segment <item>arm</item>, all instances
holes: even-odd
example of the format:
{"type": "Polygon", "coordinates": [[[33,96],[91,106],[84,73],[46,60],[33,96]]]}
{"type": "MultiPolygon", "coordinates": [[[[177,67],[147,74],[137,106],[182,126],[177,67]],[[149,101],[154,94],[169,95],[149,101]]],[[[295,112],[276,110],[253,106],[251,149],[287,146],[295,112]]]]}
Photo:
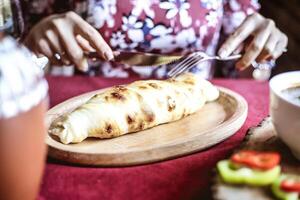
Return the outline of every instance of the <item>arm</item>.
{"type": "MultiPolygon", "coordinates": [[[[20,4],[19,0],[11,1],[14,9],[9,6],[9,17],[2,16],[5,19],[11,19],[13,10],[14,17],[15,15],[13,22],[19,25],[17,27],[25,38],[24,39],[24,44],[31,50],[38,55],[42,54],[48,57],[51,63],[58,65],[64,64],[67,65],[74,64],[80,71],[88,71],[88,63],[86,57],[84,56],[84,52],[96,51],[105,60],[110,60],[114,57],[111,48],[106,43],[98,32],[78,15],[74,12],[66,10],[72,10],[72,4],[68,1],[65,2],[56,0],[50,2],[48,1],[25,1],[20,4]],[[55,12],[61,13],[63,14],[54,14],[55,12]],[[24,35],[25,31],[29,33],[24,35]]],[[[8,30],[12,29],[12,27],[7,27],[4,29],[8,30]]],[[[10,5],[10,1],[8,0],[7,5],[10,5]]],[[[1,25],[1,20],[1,13],[0,16],[0,27],[1,25]]]]}
{"type": "Polygon", "coordinates": [[[218,53],[221,57],[225,57],[242,48],[243,48],[244,52],[243,57],[236,63],[236,67],[241,70],[242,70],[250,66],[253,61],[261,62],[265,60],[273,59],[277,59],[285,50],[288,41],[287,36],[278,29],[275,24],[273,20],[266,18],[258,13],[251,4],[252,1],[247,0],[243,0],[235,1],[228,0],[227,8],[225,10],[225,19],[227,20],[227,24],[225,24],[225,32],[227,27],[227,33],[232,33],[226,40],[221,47],[218,53]],[[245,19],[241,24],[234,24],[235,20],[234,19],[237,15],[241,16],[244,11],[245,19]],[[234,2],[240,6],[240,8],[244,8],[246,10],[236,10],[230,9],[230,5],[235,3],[234,2]],[[236,25],[231,32],[228,28],[231,24],[236,25]]]}
{"type": "Polygon", "coordinates": [[[10,37],[4,37],[3,32],[0,32],[0,101],[0,194],[0,198],[10,200],[18,199],[31,200],[35,199],[37,194],[44,165],[44,160],[46,151],[45,138],[46,129],[44,122],[44,115],[47,108],[46,95],[47,97],[47,85],[46,81],[43,77],[39,67],[35,66],[33,62],[27,56],[27,51],[10,37]]]}
{"type": "Polygon", "coordinates": [[[52,63],[57,63],[60,61],[56,58],[56,54],[59,54],[63,63],[67,65],[74,64],[80,71],[88,71],[88,65],[86,57],[84,56],[84,52],[96,51],[104,60],[109,60],[113,59],[113,53],[109,45],[105,42],[100,33],[78,15],[74,12],[71,11],[63,14],[52,15],[44,19],[33,27],[25,39],[25,45],[30,49],[37,54],[42,54],[48,57],[52,63]]]}
{"type": "Polygon", "coordinates": [[[46,151],[46,146],[44,140],[46,131],[44,123],[44,114],[46,110],[46,103],[44,101],[32,108],[32,109],[15,117],[4,119],[0,119],[0,175],[0,196],[4,199],[15,199],[32,200],[36,198],[38,191],[43,170],[46,151]]]}

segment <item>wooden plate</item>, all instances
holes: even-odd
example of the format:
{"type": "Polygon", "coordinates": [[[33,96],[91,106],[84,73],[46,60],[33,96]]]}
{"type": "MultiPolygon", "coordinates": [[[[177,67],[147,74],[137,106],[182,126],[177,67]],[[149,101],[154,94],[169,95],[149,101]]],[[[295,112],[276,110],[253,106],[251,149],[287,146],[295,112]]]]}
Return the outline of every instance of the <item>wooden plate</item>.
{"type": "MultiPolygon", "coordinates": [[[[102,140],[90,138],[78,144],[73,144],[65,145],[59,142],[53,136],[47,135],[46,142],[49,146],[48,153],[50,157],[72,163],[88,165],[107,166],[125,166],[149,163],[173,158],[188,154],[205,149],[222,141],[234,134],[243,124],[247,115],[247,103],[244,98],[231,90],[219,87],[221,94],[218,100],[207,104],[198,112],[180,120],[171,123],[160,125],[150,129],[134,133],[111,139],[106,139],[102,140]]],[[[53,120],[63,114],[72,110],[87,101],[90,97],[96,93],[102,92],[104,90],[98,90],[72,98],[54,107],[47,112],[46,120],[48,127],[53,120]]]]}

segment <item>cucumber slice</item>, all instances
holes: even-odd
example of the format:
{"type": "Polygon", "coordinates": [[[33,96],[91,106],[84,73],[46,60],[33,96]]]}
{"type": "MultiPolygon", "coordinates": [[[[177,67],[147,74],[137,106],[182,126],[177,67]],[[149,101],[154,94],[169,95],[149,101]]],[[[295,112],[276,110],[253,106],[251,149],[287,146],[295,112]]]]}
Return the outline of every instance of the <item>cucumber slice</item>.
{"type": "Polygon", "coordinates": [[[245,167],[238,169],[233,169],[229,166],[231,166],[231,162],[228,160],[224,160],[219,162],[218,161],[217,168],[221,177],[225,182],[233,184],[246,184],[256,186],[264,186],[272,184],[279,176],[281,170],[279,165],[269,170],[263,171],[255,170],[245,167]]]}
{"type": "Polygon", "coordinates": [[[281,175],[281,176],[277,178],[274,182],[271,187],[272,193],[273,191],[274,196],[281,200],[298,200],[298,193],[296,192],[286,192],[282,190],[281,189],[280,187],[281,183],[286,177],[285,175],[281,175]]]}

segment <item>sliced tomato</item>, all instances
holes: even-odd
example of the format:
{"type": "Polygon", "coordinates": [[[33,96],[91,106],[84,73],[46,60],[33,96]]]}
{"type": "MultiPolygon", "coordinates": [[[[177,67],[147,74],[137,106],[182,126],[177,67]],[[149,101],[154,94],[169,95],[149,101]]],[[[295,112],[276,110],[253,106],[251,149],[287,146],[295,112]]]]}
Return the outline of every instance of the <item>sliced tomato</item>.
{"type": "Polygon", "coordinates": [[[280,187],[283,190],[287,192],[300,192],[300,177],[292,176],[293,177],[289,176],[281,182],[280,187]]]}
{"type": "Polygon", "coordinates": [[[279,154],[276,152],[261,152],[250,150],[243,150],[241,151],[236,153],[232,155],[231,160],[233,162],[237,164],[241,164],[251,168],[254,168],[263,170],[267,170],[272,168],[278,165],[280,161],[280,154],[279,154]]]}

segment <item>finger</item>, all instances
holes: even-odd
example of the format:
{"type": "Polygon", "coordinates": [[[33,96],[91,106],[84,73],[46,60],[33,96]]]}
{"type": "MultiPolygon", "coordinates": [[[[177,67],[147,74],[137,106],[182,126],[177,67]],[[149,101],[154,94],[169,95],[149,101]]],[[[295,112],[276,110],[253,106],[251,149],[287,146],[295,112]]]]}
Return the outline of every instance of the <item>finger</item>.
{"type": "Polygon", "coordinates": [[[45,57],[45,55],[39,52],[35,51],[34,52],[35,54],[38,58],[45,57]]]}
{"type": "Polygon", "coordinates": [[[248,48],[251,43],[251,42],[253,39],[252,35],[251,37],[250,35],[244,42],[240,44],[238,48],[235,50],[234,50],[233,54],[244,54],[245,50],[246,49],[248,48]]]}
{"type": "Polygon", "coordinates": [[[280,31],[279,31],[276,27],[273,32],[270,35],[262,51],[259,56],[258,56],[256,60],[257,62],[261,62],[265,60],[267,60],[273,57],[274,52],[276,45],[278,42],[281,35],[280,31]]]}
{"type": "Polygon", "coordinates": [[[233,54],[239,54],[243,51],[244,47],[245,47],[243,43],[239,45],[237,49],[234,50],[233,54]]]}
{"type": "Polygon", "coordinates": [[[245,53],[243,57],[236,63],[236,67],[241,70],[242,70],[248,67],[258,56],[260,54],[268,39],[272,30],[273,30],[275,26],[273,21],[269,20],[268,20],[265,25],[266,26],[263,26],[256,32],[253,40],[249,47],[247,48],[245,53]]]}
{"type": "Polygon", "coordinates": [[[88,41],[90,45],[94,48],[101,57],[106,60],[112,60],[114,57],[112,50],[102,37],[99,32],[94,29],[94,28],[87,23],[81,18],[76,20],[76,32],[78,32],[82,37],[88,41]]]}
{"type": "Polygon", "coordinates": [[[282,52],[283,54],[286,50],[288,42],[288,39],[286,35],[282,33],[281,34],[280,39],[276,45],[275,49],[273,53],[273,58],[276,59],[282,55],[282,52]]]}
{"type": "Polygon", "coordinates": [[[41,54],[47,57],[50,63],[54,65],[61,65],[61,64],[57,58],[55,56],[55,52],[53,52],[48,41],[46,40],[48,39],[43,38],[39,41],[38,45],[38,49],[37,50],[36,49],[37,55],[41,55],[41,54]]]}
{"type": "Polygon", "coordinates": [[[96,50],[92,47],[91,46],[87,40],[85,39],[80,35],[76,35],[76,40],[81,47],[85,52],[95,52],[96,50]]]}
{"type": "Polygon", "coordinates": [[[40,38],[37,43],[35,51],[39,54],[40,53],[44,55],[50,59],[52,58],[54,54],[51,49],[50,46],[45,38],[40,38]]]}
{"type": "Polygon", "coordinates": [[[49,44],[50,44],[50,48],[52,49],[52,52],[56,52],[55,53],[54,57],[55,56],[57,60],[61,60],[62,63],[66,65],[70,65],[70,61],[69,60],[65,54],[65,53],[62,46],[61,47],[61,43],[57,34],[54,30],[52,30],[50,29],[45,32],[45,35],[47,39],[49,44]],[[58,53],[59,55],[56,54],[58,53]],[[57,56],[59,57],[56,57],[57,56]]]}
{"type": "Polygon", "coordinates": [[[57,32],[59,33],[60,41],[62,41],[62,43],[70,61],[75,64],[76,67],[80,70],[86,72],[88,69],[88,65],[86,57],[85,59],[84,56],[83,51],[79,45],[78,44],[72,31],[64,31],[63,28],[62,24],[57,24],[56,29],[57,27],[57,32]]]}
{"type": "Polygon", "coordinates": [[[42,53],[39,49],[40,49],[37,44],[32,44],[32,49],[31,50],[38,58],[43,57],[45,57],[45,54],[42,53]]]}
{"type": "Polygon", "coordinates": [[[246,38],[250,36],[250,34],[254,32],[257,28],[260,25],[261,21],[260,17],[255,14],[245,20],[229,38],[225,41],[221,47],[218,52],[218,55],[221,57],[226,57],[230,55],[234,50],[238,48],[238,47],[246,38]]]}

